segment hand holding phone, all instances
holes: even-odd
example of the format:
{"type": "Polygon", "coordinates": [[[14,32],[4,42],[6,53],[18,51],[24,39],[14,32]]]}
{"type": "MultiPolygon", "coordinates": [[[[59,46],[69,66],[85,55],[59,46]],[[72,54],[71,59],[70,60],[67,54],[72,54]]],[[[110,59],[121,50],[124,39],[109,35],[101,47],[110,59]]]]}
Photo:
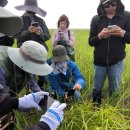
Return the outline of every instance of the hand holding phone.
{"type": "Polygon", "coordinates": [[[117,25],[109,25],[107,28],[108,30],[113,31],[116,29],[117,25]]]}

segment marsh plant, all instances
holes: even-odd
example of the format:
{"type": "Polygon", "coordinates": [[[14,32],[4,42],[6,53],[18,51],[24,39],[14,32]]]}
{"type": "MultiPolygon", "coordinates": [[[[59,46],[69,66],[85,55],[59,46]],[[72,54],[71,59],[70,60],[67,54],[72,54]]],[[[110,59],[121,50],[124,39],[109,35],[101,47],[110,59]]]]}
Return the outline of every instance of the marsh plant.
{"type": "MultiPolygon", "coordinates": [[[[93,83],[93,48],[88,45],[88,37],[89,31],[87,30],[73,30],[75,35],[75,50],[76,62],[78,65],[86,81],[87,85],[87,89],[85,93],[83,94],[82,101],[79,103],[75,103],[68,105],[70,106],[65,109],[65,114],[64,119],[58,130],[129,130],[130,128],[130,45],[126,45],[126,57],[124,61],[124,66],[123,75],[122,73],[120,88],[121,86],[120,95],[117,96],[116,94],[109,98],[107,88],[107,80],[104,86],[103,94],[103,98],[102,105],[98,108],[93,107],[92,99],[91,94],[93,83]]],[[[24,113],[16,112],[17,126],[19,130],[23,129],[23,127],[28,125],[31,124],[36,124],[40,118],[40,116],[45,113],[43,112],[34,112],[34,114],[30,115],[27,114],[29,113],[24,113]]],[[[51,52],[52,48],[51,39],[46,43],[49,47],[49,57],[51,57],[51,52]]],[[[50,30],[50,31],[52,35],[53,30],[50,30]]]]}

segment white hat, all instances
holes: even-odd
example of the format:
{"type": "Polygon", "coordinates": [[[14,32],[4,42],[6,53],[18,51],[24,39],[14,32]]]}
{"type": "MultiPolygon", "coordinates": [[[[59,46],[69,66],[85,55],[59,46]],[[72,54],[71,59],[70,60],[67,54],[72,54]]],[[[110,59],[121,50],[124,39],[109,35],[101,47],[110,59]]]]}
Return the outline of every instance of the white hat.
{"type": "Polygon", "coordinates": [[[20,48],[16,48],[8,47],[8,52],[9,58],[10,58],[12,62],[25,71],[29,73],[30,73],[38,75],[47,75],[52,72],[53,69],[46,63],[47,57],[47,52],[43,45],[42,45],[37,42],[33,41],[25,41],[20,48]]]}
{"type": "Polygon", "coordinates": [[[12,35],[10,36],[14,35],[19,32],[23,24],[22,19],[20,17],[13,14],[5,9],[1,7],[0,8],[0,33],[4,33],[6,35],[12,35]]]}

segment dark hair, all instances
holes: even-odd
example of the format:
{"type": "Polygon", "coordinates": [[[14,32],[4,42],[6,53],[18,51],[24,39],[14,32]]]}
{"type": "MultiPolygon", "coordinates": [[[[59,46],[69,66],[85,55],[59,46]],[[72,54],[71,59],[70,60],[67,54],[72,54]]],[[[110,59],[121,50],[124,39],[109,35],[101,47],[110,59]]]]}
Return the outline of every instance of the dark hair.
{"type": "Polygon", "coordinates": [[[68,17],[65,15],[61,15],[58,20],[57,25],[58,28],[60,26],[60,22],[66,21],[67,25],[67,29],[68,28],[70,23],[68,17]]]}

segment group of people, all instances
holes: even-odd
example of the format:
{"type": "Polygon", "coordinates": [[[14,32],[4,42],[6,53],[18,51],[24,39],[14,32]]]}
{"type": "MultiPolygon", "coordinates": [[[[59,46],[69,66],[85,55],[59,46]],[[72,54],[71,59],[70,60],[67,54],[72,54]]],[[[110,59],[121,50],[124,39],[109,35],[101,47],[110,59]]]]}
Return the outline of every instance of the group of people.
{"type": "MultiPolygon", "coordinates": [[[[58,29],[54,32],[52,40],[53,49],[52,50],[52,57],[49,59],[47,59],[47,55],[48,47],[45,42],[51,38],[50,34],[48,29],[43,19],[35,15],[38,14],[44,18],[47,12],[38,7],[37,0],[25,0],[24,5],[14,7],[18,10],[26,11],[21,18],[12,14],[3,8],[7,4],[7,0],[0,0],[0,30],[1,34],[0,39],[1,43],[0,50],[0,104],[6,104],[0,107],[0,119],[4,116],[9,113],[14,109],[22,110],[34,107],[38,110],[42,110],[39,104],[41,100],[48,96],[52,92],[56,95],[55,99],[60,101],[55,101],[47,111],[41,118],[39,124],[25,128],[27,130],[31,129],[46,130],[55,130],[59,125],[63,119],[63,110],[66,106],[66,103],[59,103],[66,101],[63,99],[67,99],[67,96],[72,96],[72,100],[80,102],[81,98],[81,91],[86,91],[86,84],[85,80],[80,71],[77,64],[75,63],[74,36],[73,32],[69,28],[69,18],[65,15],[61,15],[57,23],[57,27],[58,29]],[[17,98],[17,95],[24,87],[29,90],[31,89],[31,93],[23,97],[17,98]],[[45,76],[47,76],[49,82],[49,86],[46,91],[46,92],[42,91],[41,87],[46,79],[45,80],[45,76]],[[14,36],[17,40],[18,48],[7,47],[12,45],[14,41],[14,36]],[[39,80],[37,83],[34,76],[39,75],[39,80]]],[[[97,9],[98,14],[93,17],[91,22],[90,31],[90,35],[88,41],[90,46],[94,47],[94,74],[93,97],[93,102],[99,105],[101,104],[102,94],[102,90],[107,76],[109,85],[108,83],[109,97],[115,93],[119,94],[120,86],[119,88],[120,79],[123,68],[123,64],[125,56],[125,49],[126,43],[130,43],[130,13],[126,11],[124,6],[121,0],[100,0],[100,3],[97,9]]],[[[12,129],[10,124],[7,128],[12,129]]],[[[6,126],[2,126],[3,128],[6,126]]]]}

